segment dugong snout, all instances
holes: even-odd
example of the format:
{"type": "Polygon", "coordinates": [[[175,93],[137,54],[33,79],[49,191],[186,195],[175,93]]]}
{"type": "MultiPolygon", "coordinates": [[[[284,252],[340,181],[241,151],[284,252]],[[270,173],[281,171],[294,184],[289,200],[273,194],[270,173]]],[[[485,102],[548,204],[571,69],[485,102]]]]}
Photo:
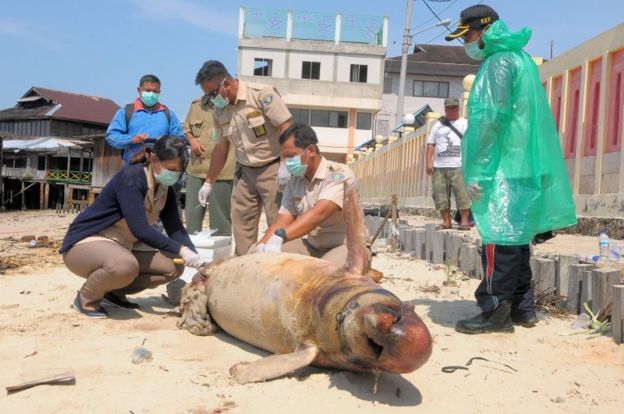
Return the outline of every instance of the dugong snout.
{"type": "Polygon", "coordinates": [[[399,308],[390,307],[385,305],[377,304],[368,307],[364,316],[364,328],[370,344],[377,354],[377,368],[384,371],[398,373],[406,373],[414,371],[423,365],[430,357],[432,350],[432,339],[428,330],[422,321],[415,313],[412,306],[402,304],[399,308]]]}

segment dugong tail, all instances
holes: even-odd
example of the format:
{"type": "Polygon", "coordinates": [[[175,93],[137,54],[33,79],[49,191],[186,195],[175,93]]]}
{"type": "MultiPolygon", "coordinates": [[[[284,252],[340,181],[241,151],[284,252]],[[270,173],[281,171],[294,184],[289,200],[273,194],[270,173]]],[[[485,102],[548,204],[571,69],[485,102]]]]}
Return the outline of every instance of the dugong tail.
{"type": "Polygon", "coordinates": [[[367,235],[363,212],[360,202],[358,193],[352,186],[345,182],[344,187],[343,214],[346,227],[346,237],[348,253],[345,265],[346,276],[356,277],[365,275],[369,272],[371,264],[371,254],[366,245],[367,235]]]}

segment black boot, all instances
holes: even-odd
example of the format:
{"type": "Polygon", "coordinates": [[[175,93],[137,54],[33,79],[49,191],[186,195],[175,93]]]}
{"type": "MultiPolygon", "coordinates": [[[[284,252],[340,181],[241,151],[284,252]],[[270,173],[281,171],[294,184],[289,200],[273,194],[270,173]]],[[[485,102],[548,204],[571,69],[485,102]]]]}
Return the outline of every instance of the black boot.
{"type": "Polygon", "coordinates": [[[529,311],[521,312],[517,311],[511,313],[511,318],[514,324],[520,325],[526,328],[529,328],[534,326],[538,323],[538,319],[536,315],[535,311],[529,311]]]}
{"type": "Polygon", "coordinates": [[[474,334],[494,332],[504,332],[513,333],[514,329],[511,317],[511,300],[506,300],[499,304],[499,305],[495,310],[488,312],[484,312],[472,318],[458,321],[456,325],[455,330],[462,333],[470,334],[474,334]]]}

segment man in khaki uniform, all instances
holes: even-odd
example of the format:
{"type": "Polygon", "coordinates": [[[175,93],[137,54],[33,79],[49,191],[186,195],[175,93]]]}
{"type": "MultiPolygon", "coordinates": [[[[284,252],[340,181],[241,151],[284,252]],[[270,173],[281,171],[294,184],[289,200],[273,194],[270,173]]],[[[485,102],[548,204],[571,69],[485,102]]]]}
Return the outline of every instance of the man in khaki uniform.
{"type": "Polygon", "coordinates": [[[341,265],[345,263],[347,254],[345,221],[342,212],[345,181],[355,188],[356,183],[354,174],[348,166],[327,160],[319,153],[317,136],[311,127],[296,122],[280,136],[281,156],[285,161],[286,167],[292,176],[285,188],[277,220],[269,228],[263,237],[250,251],[259,253],[271,251],[276,252],[289,252],[321,258],[341,265]]]}
{"type": "MultiPolygon", "coordinates": [[[[183,131],[191,147],[190,161],[187,170],[185,215],[186,219],[186,229],[190,234],[201,231],[206,208],[200,204],[198,194],[205,180],[210,164],[210,160],[215,144],[212,139],[213,129],[213,119],[211,105],[206,96],[193,100],[183,125],[183,131]]],[[[225,165],[215,182],[208,200],[208,208],[210,224],[210,228],[217,230],[213,235],[222,236],[231,236],[231,198],[235,165],[234,148],[230,147],[225,165]]]]}
{"type": "Polygon", "coordinates": [[[205,182],[199,192],[199,202],[205,204],[219,174],[225,165],[230,145],[234,145],[236,161],[235,179],[232,197],[232,223],[237,255],[244,255],[257,240],[259,220],[263,206],[269,226],[276,220],[279,202],[277,175],[280,150],[279,135],[290,126],[291,115],[279,94],[272,86],[245,82],[231,77],[222,63],[217,61],[208,61],[203,65],[195,79],[214,106],[213,115],[215,123],[213,137],[215,144],[205,182]]]}

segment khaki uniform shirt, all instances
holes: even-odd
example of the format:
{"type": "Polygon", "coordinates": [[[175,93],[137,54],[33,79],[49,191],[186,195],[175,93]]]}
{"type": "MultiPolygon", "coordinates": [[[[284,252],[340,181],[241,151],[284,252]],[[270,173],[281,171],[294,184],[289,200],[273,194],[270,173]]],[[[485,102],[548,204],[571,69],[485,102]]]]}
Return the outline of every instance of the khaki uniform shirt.
{"type": "MultiPolygon", "coordinates": [[[[205,179],[210,165],[211,158],[215,143],[212,138],[214,123],[212,114],[212,110],[207,103],[203,103],[201,97],[192,101],[187,115],[183,124],[183,131],[185,134],[189,133],[198,140],[205,150],[200,157],[191,153],[189,163],[187,169],[187,173],[192,176],[205,179]]],[[[235,152],[233,146],[230,146],[226,163],[216,180],[233,180],[235,164],[235,152]]]]}
{"type": "Polygon", "coordinates": [[[256,167],[265,165],[278,158],[280,153],[279,134],[278,127],[291,118],[291,114],[276,89],[268,85],[246,82],[239,79],[239,84],[236,102],[223,109],[215,108],[213,114],[215,122],[215,131],[214,138],[219,142],[228,139],[235,149],[237,163],[247,166],[256,167]]]}
{"type": "MultiPolygon", "coordinates": [[[[147,220],[150,226],[155,223],[164,207],[167,197],[168,188],[155,182],[151,166],[144,169],[147,177],[148,189],[144,203],[147,220]]],[[[129,229],[126,219],[121,219],[110,227],[99,232],[98,235],[116,242],[129,250],[152,251],[155,249],[137,240],[129,229]]],[[[85,241],[93,238],[86,238],[85,241]]]]}
{"type": "Polygon", "coordinates": [[[307,240],[314,247],[320,249],[329,249],[345,244],[346,234],[345,223],[342,212],[344,193],[344,182],[346,181],[355,188],[356,182],[353,172],[347,165],[327,160],[323,157],[312,181],[308,182],[305,177],[292,177],[284,189],[281,207],[278,213],[283,214],[288,213],[296,217],[313,208],[319,200],[330,200],[339,206],[341,210],[334,213],[308,235],[307,240]]]}

